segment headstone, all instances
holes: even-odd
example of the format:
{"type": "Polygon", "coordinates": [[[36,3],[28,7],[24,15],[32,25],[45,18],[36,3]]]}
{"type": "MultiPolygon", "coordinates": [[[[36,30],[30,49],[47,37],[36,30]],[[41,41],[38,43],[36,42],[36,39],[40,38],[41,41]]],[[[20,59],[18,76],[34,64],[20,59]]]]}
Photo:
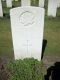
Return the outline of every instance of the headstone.
{"type": "Polygon", "coordinates": [[[28,58],[34,57],[36,59],[41,60],[42,46],[43,36],[44,22],[44,8],[36,7],[29,7],[23,6],[25,7],[21,7],[15,8],[10,10],[11,25],[12,34],[13,42],[14,51],[15,59],[19,59],[28,58]]]}
{"type": "Polygon", "coordinates": [[[59,9],[60,5],[60,0],[57,0],[57,6],[59,9]]]}
{"type": "Polygon", "coordinates": [[[14,0],[17,1],[19,0],[14,0]]]}
{"type": "Polygon", "coordinates": [[[4,1],[6,0],[1,0],[4,1]]]}
{"type": "Polygon", "coordinates": [[[57,9],[57,0],[49,0],[48,3],[48,16],[56,17],[57,9]]]}
{"type": "Polygon", "coordinates": [[[21,6],[30,6],[30,1],[32,0],[21,0],[21,6]]]}
{"type": "Polygon", "coordinates": [[[0,1],[0,17],[3,17],[3,13],[2,6],[1,0],[0,1]]]}
{"type": "Polygon", "coordinates": [[[40,7],[44,7],[44,4],[45,0],[39,0],[39,5],[40,7]]]}
{"type": "Polygon", "coordinates": [[[12,7],[12,0],[6,0],[6,3],[7,7],[12,7]]]}

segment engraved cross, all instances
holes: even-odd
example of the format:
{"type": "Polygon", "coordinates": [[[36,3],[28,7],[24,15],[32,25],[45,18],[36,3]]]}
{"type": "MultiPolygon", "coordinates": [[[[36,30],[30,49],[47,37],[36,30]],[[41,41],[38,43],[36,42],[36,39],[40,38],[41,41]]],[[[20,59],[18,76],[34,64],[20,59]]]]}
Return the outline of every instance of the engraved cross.
{"type": "Polygon", "coordinates": [[[30,42],[29,44],[29,40],[27,40],[27,44],[23,45],[27,47],[27,52],[28,54],[29,46],[32,46],[30,42]]]}

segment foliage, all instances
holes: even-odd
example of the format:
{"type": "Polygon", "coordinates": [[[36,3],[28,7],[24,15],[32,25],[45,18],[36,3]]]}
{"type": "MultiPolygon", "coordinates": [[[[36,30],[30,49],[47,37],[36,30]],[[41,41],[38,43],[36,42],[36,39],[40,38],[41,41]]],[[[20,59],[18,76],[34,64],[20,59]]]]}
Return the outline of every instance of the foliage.
{"type": "Polygon", "coordinates": [[[43,80],[44,79],[43,74],[44,76],[43,72],[43,68],[42,70],[43,66],[43,63],[32,58],[30,58],[28,59],[18,60],[9,62],[7,65],[7,69],[9,73],[9,80],[43,80]]]}

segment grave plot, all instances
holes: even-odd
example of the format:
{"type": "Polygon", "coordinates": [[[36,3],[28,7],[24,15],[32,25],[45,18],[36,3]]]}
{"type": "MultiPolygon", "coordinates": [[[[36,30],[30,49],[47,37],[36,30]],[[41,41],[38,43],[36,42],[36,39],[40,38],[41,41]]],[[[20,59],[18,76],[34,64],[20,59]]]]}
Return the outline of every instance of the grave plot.
{"type": "Polygon", "coordinates": [[[39,5],[40,7],[44,7],[44,4],[45,0],[39,0],[39,5]]]}
{"type": "Polygon", "coordinates": [[[32,0],[21,0],[21,6],[30,6],[31,1],[30,3],[30,1],[32,0]]]}
{"type": "Polygon", "coordinates": [[[12,7],[12,0],[6,0],[6,3],[7,7],[12,7]]]}
{"type": "Polygon", "coordinates": [[[60,0],[57,0],[57,6],[59,9],[60,5],[60,0]]]}
{"type": "Polygon", "coordinates": [[[19,0],[14,0],[17,1],[19,0]]]}
{"type": "Polygon", "coordinates": [[[43,38],[44,24],[44,8],[36,7],[29,7],[23,6],[25,7],[19,7],[11,9],[10,12],[11,25],[12,37],[13,43],[14,53],[15,59],[32,58],[30,57],[32,57],[36,59],[41,60],[42,46],[43,38]]]}
{"type": "Polygon", "coordinates": [[[48,3],[48,16],[56,17],[57,9],[57,0],[49,0],[48,3]]]}
{"type": "Polygon", "coordinates": [[[3,17],[3,13],[2,4],[1,0],[0,1],[0,17],[3,17]]]}

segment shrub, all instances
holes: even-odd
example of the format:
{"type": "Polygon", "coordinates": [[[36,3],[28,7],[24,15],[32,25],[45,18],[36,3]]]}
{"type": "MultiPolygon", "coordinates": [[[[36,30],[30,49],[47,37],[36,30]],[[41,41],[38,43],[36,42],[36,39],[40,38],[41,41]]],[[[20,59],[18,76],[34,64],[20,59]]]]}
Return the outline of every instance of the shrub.
{"type": "Polygon", "coordinates": [[[43,72],[42,67],[43,69],[43,63],[32,58],[27,59],[19,60],[9,62],[6,67],[7,71],[8,69],[9,75],[9,80],[43,80],[44,79],[43,76],[43,72]]]}

